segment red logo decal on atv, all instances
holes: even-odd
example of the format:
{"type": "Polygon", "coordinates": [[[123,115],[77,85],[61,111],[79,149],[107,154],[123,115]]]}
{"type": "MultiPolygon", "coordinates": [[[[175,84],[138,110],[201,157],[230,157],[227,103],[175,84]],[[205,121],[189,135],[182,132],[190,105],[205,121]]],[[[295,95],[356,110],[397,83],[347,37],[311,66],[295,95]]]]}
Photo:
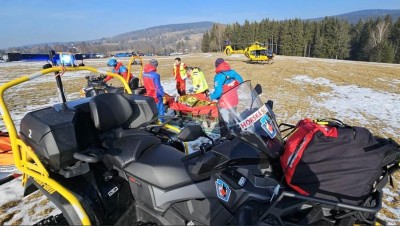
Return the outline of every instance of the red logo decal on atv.
{"type": "Polygon", "coordinates": [[[217,194],[218,198],[219,198],[224,201],[227,202],[229,201],[230,193],[231,195],[231,190],[227,184],[223,181],[219,179],[215,182],[217,194]]]}

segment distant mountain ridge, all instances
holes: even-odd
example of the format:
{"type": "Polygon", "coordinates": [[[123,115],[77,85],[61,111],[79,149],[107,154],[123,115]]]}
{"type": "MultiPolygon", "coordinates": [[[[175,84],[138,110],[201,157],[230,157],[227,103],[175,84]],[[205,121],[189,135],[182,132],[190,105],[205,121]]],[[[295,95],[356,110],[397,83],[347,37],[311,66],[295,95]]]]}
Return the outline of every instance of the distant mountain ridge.
{"type": "Polygon", "coordinates": [[[151,27],[144,29],[132,31],[120,34],[109,38],[110,40],[133,39],[147,38],[151,38],[157,35],[162,35],[169,32],[175,32],[190,31],[185,33],[191,33],[192,34],[201,32],[202,34],[206,31],[211,28],[214,23],[214,22],[207,21],[203,21],[201,22],[186,23],[178,24],[173,24],[163,25],[151,27]]]}
{"type": "MultiPolygon", "coordinates": [[[[327,17],[333,17],[349,21],[349,23],[354,24],[358,22],[360,20],[366,21],[370,19],[375,19],[379,17],[385,18],[384,17],[388,15],[390,15],[391,16],[393,21],[396,21],[400,16],[400,9],[395,9],[391,10],[385,9],[371,9],[367,10],[363,10],[346,13],[337,15],[329,16],[327,17]]],[[[307,19],[305,20],[318,21],[322,20],[326,17],[321,17],[317,18],[307,19]]]]}

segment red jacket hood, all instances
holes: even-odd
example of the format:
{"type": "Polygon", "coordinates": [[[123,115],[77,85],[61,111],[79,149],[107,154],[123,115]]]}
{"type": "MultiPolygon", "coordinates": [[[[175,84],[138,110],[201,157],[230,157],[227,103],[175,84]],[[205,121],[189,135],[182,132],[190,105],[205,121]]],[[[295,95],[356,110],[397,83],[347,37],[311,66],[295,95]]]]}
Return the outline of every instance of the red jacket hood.
{"type": "Polygon", "coordinates": [[[229,64],[224,61],[225,62],[223,62],[217,67],[215,71],[217,74],[224,71],[228,71],[232,69],[230,68],[229,64]]]}
{"type": "Polygon", "coordinates": [[[156,72],[157,71],[156,67],[150,64],[146,64],[144,68],[144,72],[152,72],[152,71],[156,72]]]}

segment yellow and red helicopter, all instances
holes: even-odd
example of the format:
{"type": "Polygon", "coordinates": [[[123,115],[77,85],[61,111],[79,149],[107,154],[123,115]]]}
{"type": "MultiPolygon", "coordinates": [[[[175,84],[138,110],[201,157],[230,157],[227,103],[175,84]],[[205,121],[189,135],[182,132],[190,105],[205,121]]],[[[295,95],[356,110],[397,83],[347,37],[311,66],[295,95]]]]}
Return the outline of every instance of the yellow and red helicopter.
{"type": "Polygon", "coordinates": [[[272,64],[274,61],[275,54],[273,53],[272,49],[268,48],[262,43],[257,41],[253,43],[249,46],[244,49],[234,50],[229,42],[230,41],[227,41],[225,47],[224,53],[229,56],[233,54],[243,54],[248,58],[250,63],[259,63],[257,62],[263,63],[267,63],[272,64]]]}

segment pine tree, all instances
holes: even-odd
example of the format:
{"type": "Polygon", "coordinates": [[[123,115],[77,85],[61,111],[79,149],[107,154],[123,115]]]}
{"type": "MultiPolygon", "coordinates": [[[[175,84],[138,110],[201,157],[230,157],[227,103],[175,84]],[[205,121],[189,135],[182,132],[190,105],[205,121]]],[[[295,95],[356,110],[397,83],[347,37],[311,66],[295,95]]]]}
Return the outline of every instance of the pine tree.
{"type": "Polygon", "coordinates": [[[279,39],[279,49],[278,47],[279,54],[284,55],[290,55],[291,49],[291,39],[289,31],[289,23],[291,23],[287,20],[286,20],[280,23],[280,31],[278,35],[279,39]]]}
{"type": "Polygon", "coordinates": [[[304,35],[303,24],[300,19],[297,19],[289,21],[289,34],[291,47],[290,50],[291,51],[290,55],[295,56],[302,56],[304,51],[304,35]]]}
{"type": "Polygon", "coordinates": [[[351,26],[350,31],[350,35],[351,39],[350,43],[351,49],[349,55],[350,53],[349,59],[352,60],[360,60],[361,58],[362,50],[361,46],[362,32],[364,24],[365,23],[361,20],[359,20],[357,24],[351,26]]]}
{"type": "Polygon", "coordinates": [[[247,46],[255,41],[254,38],[252,28],[250,22],[247,20],[246,19],[242,27],[242,31],[240,35],[240,41],[239,41],[241,48],[243,48],[247,47],[247,46]]]}
{"type": "Polygon", "coordinates": [[[241,42],[241,38],[242,28],[240,24],[236,22],[233,26],[233,30],[231,38],[231,44],[233,45],[232,48],[237,49],[243,48],[242,45],[244,45],[239,42],[241,42]]]}
{"type": "Polygon", "coordinates": [[[324,48],[325,42],[324,37],[322,34],[323,29],[323,25],[322,22],[317,24],[314,37],[314,42],[315,44],[313,49],[312,50],[312,55],[318,58],[323,58],[327,57],[325,54],[324,48]]]}
{"type": "Polygon", "coordinates": [[[373,26],[373,20],[371,19],[365,22],[361,31],[360,39],[360,47],[361,51],[357,60],[366,61],[369,59],[371,50],[369,43],[371,31],[373,26]]]}
{"type": "Polygon", "coordinates": [[[351,38],[350,33],[350,26],[348,22],[343,20],[339,21],[340,20],[336,19],[335,22],[334,32],[336,33],[334,47],[335,45],[335,52],[336,50],[335,58],[338,59],[348,59],[350,51],[350,42],[351,38]]]}
{"type": "Polygon", "coordinates": [[[302,43],[304,47],[303,56],[310,56],[311,48],[312,45],[314,44],[313,39],[313,35],[316,31],[316,22],[314,22],[306,21],[303,26],[303,32],[304,34],[303,43],[302,43]]]}
{"type": "Polygon", "coordinates": [[[400,16],[395,23],[393,25],[390,32],[389,39],[393,47],[394,61],[396,63],[400,63],[400,16]]]}
{"type": "Polygon", "coordinates": [[[209,52],[210,50],[210,38],[207,30],[206,32],[203,36],[201,47],[202,52],[209,52]]]}

